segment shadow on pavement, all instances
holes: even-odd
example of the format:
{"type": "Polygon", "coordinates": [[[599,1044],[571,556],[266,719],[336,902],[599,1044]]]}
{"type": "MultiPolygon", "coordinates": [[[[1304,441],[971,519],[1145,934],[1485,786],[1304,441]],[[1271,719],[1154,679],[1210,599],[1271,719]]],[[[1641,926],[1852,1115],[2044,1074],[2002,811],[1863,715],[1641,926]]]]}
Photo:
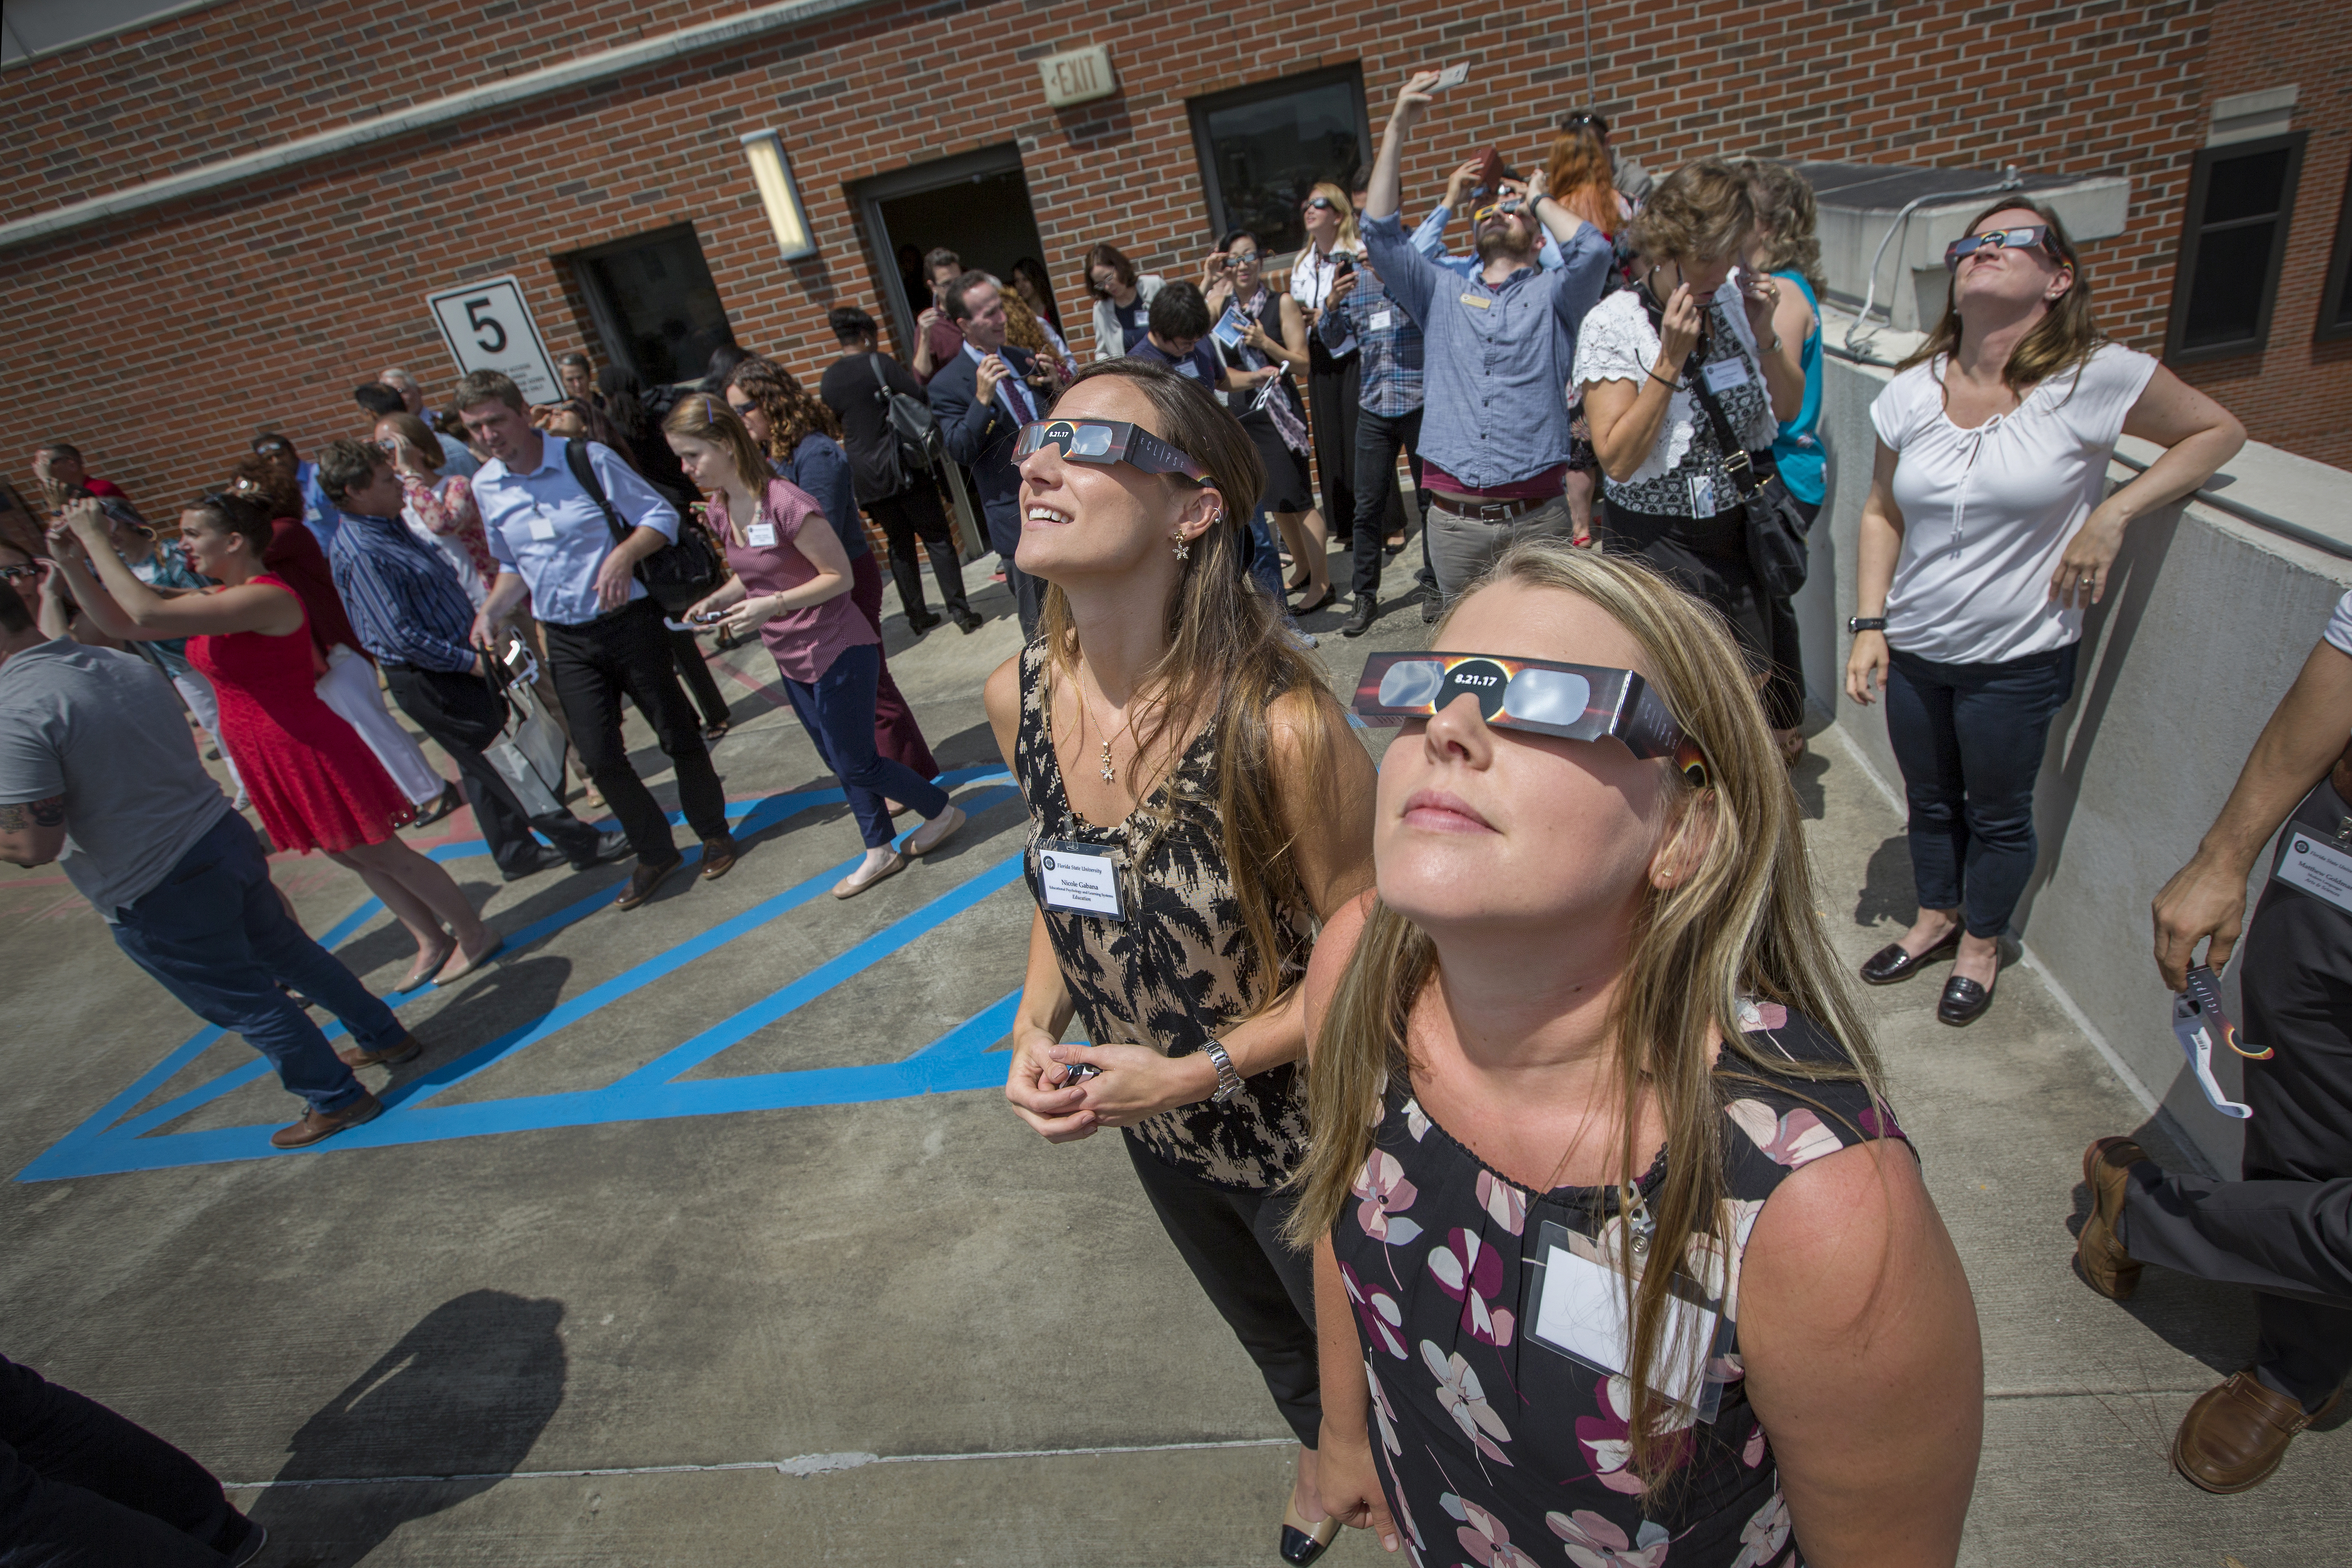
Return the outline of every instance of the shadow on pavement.
{"type": "Polygon", "coordinates": [[[1864,886],[1859,891],[1853,915],[1856,925],[1867,929],[1886,919],[1908,929],[1918,913],[1906,834],[1898,833],[1887,837],[1873,853],[1866,867],[1864,886]]]}
{"type": "Polygon", "coordinates": [[[558,1328],[564,1312],[562,1302],[481,1289],[457,1297],[433,1310],[307,1422],[289,1440],[290,1456],[249,1513],[269,1529],[269,1568],[341,1568],[362,1562],[404,1523],[449,1508],[494,1486],[523,1460],[563,1399],[568,1367],[558,1328]],[[405,1485],[290,1485],[287,1483],[373,1479],[405,1485]]]}

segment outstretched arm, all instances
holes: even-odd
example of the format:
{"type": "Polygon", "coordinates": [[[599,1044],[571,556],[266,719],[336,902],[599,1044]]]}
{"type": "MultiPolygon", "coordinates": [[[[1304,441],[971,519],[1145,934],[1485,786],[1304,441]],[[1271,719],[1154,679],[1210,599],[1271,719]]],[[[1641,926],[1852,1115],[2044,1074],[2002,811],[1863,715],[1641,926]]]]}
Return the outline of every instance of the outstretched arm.
{"type": "Polygon", "coordinates": [[[1401,89],[1381,139],[1368,185],[1365,215],[1369,217],[1386,217],[1397,215],[1401,207],[1401,166],[1404,134],[1434,99],[1429,90],[1440,73],[1428,70],[1414,71],[1401,89]]]}
{"type": "Polygon", "coordinates": [[[266,584],[246,584],[209,595],[167,597],[148,587],[124,563],[108,538],[103,515],[95,500],[71,502],[65,510],[65,528],[51,531],[57,567],[83,609],[108,635],[122,640],[155,641],[246,631],[284,636],[301,628],[303,613],[299,599],[289,591],[266,584]]]}

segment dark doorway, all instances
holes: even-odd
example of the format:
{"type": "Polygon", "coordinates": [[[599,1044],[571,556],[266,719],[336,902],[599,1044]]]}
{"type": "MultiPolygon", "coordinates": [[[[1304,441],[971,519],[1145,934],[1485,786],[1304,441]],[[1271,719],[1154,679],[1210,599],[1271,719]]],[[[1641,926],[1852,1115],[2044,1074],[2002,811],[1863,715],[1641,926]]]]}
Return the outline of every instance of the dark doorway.
{"type": "Polygon", "coordinates": [[[939,247],[955,251],[967,266],[1009,280],[1014,262],[1025,257],[1047,263],[1016,146],[1006,145],[909,168],[858,183],[850,192],[866,225],[898,339],[911,353],[915,319],[932,301],[919,257],[939,247]]]}
{"type": "Polygon", "coordinates": [[[735,342],[730,322],[690,223],[574,253],[569,258],[609,357],[634,371],[647,386],[698,379],[704,374],[712,352],[735,342]]]}

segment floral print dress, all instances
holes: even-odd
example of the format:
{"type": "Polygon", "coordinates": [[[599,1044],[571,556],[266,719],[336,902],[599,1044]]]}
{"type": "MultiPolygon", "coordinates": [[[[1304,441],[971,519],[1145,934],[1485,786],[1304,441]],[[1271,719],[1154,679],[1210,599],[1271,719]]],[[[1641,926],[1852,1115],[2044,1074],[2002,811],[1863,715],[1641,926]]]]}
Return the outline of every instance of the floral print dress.
{"type": "MultiPolygon", "coordinates": [[[[1725,1114],[1726,1198],[1722,1225],[1694,1239],[1685,1274],[1722,1321],[1706,1377],[1721,1394],[1711,1423],[1675,1405],[1668,1418],[1688,1445],[1686,1463],[1652,1497],[1631,1467],[1630,1384],[1532,1339],[1546,1222],[1563,1227],[1570,1252],[1614,1269],[1627,1233],[1614,1188],[1566,1188],[1530,1194],[1499,1176],[1423,1113],[1408,1088],[1395,1091],[1332,1238],[1363,1349],[1371,1396],[1370,1441],[1414,1568],[1801,1568],[1768,1439],[1744,1394],[1736,1325],[1741,1254],[1764,1202],[1793,1169],[1853,1142],[1904,1135],[1859,1083],[1764,1075],[1729,1055],[1715,1075],[1725,1114]]],[[[1775,1004],[1748,1004],[1741,1021],[1753,1047],[1796,1063],[1847,1059],[1819,1026],[1775,1004]]],[[[1637,1189],[1654,1195],[1666,1170],[1664,1151],[1637,1189]]]]}
{"type": "MultiPolygon", "coordinates": [[[[1021,664],[1022,708],[1015,744],[1016,773],[1033,821],[1025,868],[1075,1008],[1092,1042],[1139,1044],[1171,1057],[1192,1053],[1250,1016],[1257,965],[1236,898],[1216,815],[1219,788],[1213,728],[1203,728],[1153,796],[1118,825],[1105,828],[1081,818],[1067,801],[1046,704],[1050,662],[1042,640],[1025,648],[1021,664]],[[1122,921],[1045,908],[1041,879],[1041,844],[1053,840],[1081,843],[1115,861],[1129,917],[1122,921]]],[[[1306,1131],[1304,1065],[1294,1062],[1253,1076],[1223,1105],[1206,1100],[1147,1117],[1125,1131],[1160,1162],[1210,1185],[1244,1191],[1273,1188],[1287,1177],[1303,1150],[1306,1131]]],[[[1311,910],[1276,910],[1276,926],[1284,945],[1282,989],[1303,974],[1314,928],[1311,910]]]]}

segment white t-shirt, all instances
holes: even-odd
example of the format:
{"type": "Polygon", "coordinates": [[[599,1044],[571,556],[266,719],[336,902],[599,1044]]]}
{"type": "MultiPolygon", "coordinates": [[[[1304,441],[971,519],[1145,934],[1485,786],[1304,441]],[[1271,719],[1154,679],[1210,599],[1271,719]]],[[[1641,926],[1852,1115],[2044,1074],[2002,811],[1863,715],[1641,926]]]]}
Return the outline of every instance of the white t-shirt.
{"type": "Polygon", "coordinates": [[[1899,374],[1871,405],[1877,437],[1898,456],[1892,487],[1903,521],[1903,540],[1885,607],[1889,647],[1939,663],[2004,662],[2062,647],[2081,638],[2083,614],[2050,600],[2047,586],[2065,546],[2103,497],[2107,466],[2126,417],[2158,367],[2155,358],[2104,342],[2079,372],[2056,374],[2031,390],[2017,409],[1964,431],[1943,410],[1940,358],[1899,374]]]}
{"type": "Polygon", "coordinates": [[[2348,655],[2352,655],[2352,591],[2347,591],[2338,603],[2323,633],[2323,637],[2329,645],[2348,655]]]}

